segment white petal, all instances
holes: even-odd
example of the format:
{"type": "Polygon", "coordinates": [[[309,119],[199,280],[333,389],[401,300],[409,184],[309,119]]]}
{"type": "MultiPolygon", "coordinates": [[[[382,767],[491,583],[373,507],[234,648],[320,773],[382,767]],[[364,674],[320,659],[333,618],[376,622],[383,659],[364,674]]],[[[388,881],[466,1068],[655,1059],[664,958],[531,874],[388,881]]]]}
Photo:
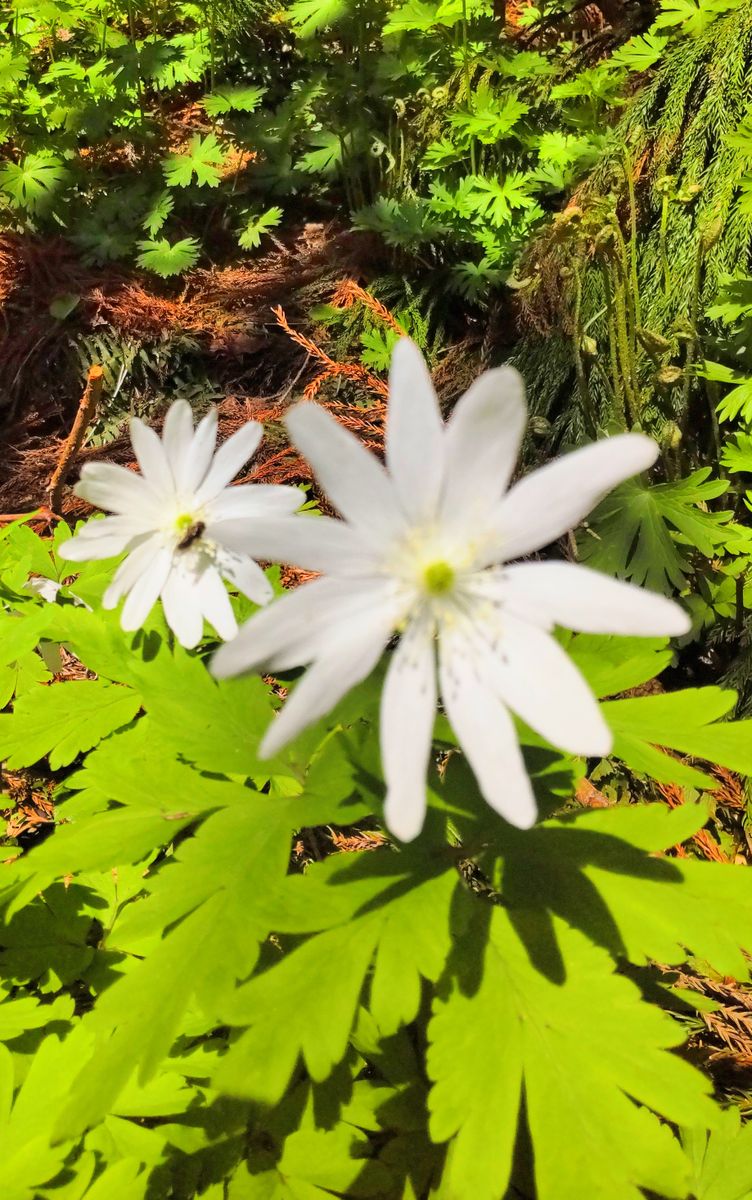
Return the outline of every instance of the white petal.
{"type": "Polygon", "coordinates": [[[426,808],[426,775],[430,756],[437,701],[436,670],[434,644],[430,628],[413,626],[406,631],[391,659],[381,696],[380,719],[380,734],[382,766],[387,788],[384,813],[386,826],[392,834],[404,842],[412,841],[419,833],[423,825],[426,808]]]}
{"type": "Polygon", "coordinates": [[[574,451],[540,468],[513,486],[499,507],[496,523],[497,531],[496,554],[489,554],[488,561],[510,560],[532,552],[554,541],[580,523],[610,490],[626,479],[649,468],[657,458],[658,448],[655,442],[640,434],[624,434],[602,440],[574,451]]]}
{"type": "Polygon", "coordinates": [[[135,416],[130,422],[130,434],[132,445],[144,477],[155,491],[165,497],[174,492],[174,482],[171,468],[162,442],[155,431],[135,416]]]}
{"type": "Polygon", "coordinates": [[[124,631],[134,631],[142,626],[157,601],[170,573],[172,561],[172,549],[163,547],[157,553],[130,589],[124,603],[120,623],[124,631]]]}
{"type": "Polygon", "coordinates": [[[257,422],[248,422],[228,438],[219,448],[214,457],[210,467],[196,495],[196,504],[203,504],[215,498],[231,481],[256,452],[263,435],[263,427],[257,422]]]}
{"type": "Polygon", "coordinates": [[[163,548],[162,539],[157,535],[153,535],[136,547],[119,566],[110,584],[103,595],[102,604],[105,609],[114,608],[122,597],[133,587],[138,580],[150,567],[163,548]]]}
{"type": "Polygon", "coordinates": [[[328,642],[336,642],[340,629],[352,620],[361,621],[364,613],[387,615],[393,629],[399,617],[392,597],[383,589],[373,586],[371,582],[318,579],[289,592],[260,613],[254,614],[231,643],[219,649],[212,659],[211,672],[219,678],[258,668],[277,670],[306,665],[323,652],[328,642]]]}
{"type": "MultiPolygon", "coordinates": [[[[339,593],[338,581],[322,579],[304,585],[284,595],[262,612],[253,615],[230,644],[219,649],[212,658],[210,669],[215,676],[221,678],[242,673],[265,665],[288,646],[293,646],[325,617],[339,593]]],[[[290,665],[299,666],[311,661],[311,657],[302,657],[290,665]]]]}
{"type": "Polygon", "coordinates": [[[212,409],[199,423],[187,449],[173,468],[177,490],[187,496],[193,497],[203,481],[210,467],[215,449],[218,419],[216,409],[212,409]]]}
{"type": "Polygon", "coordinates": [[[391,362],[386,440],[386,462],[404,512],[412,519],[435,517],[442,482],[444,458],[444,429],[433,384],[420,350],[412,341],[403,337],[395,347],[391,362]]]}
{"type": "Polygon", "coordinates": [[[477,379],[456,406],[446,430],[446,473],[442,504],[442,521],[473,531],[487,516],[490,506],[498,502],[507,488],[513,472],[526,422],[526,410],[523,381],[517,371],[507,366],[486,372],[477,379]]]}
{"type": "Polygon", "coordinates": [[[304,569],[340,575],[362,574],[377,570],[378,562],[356,530],[345,522],[326,517],[289,516],[264,518],[252,521],[231,520],[208,524],[204,536],[256,559],[287,563],[304,569]]]}
{"type": "Polygon", "coordinates": [[[469,652],[464,640],[442,634],[439,653],[441,694],[448,718],[475,775],[482,795],[493,809],[518,828],[529,828],[535,823],[537,808],[532,787],[518,742],[514,724],[505,706],[487,685],[474,654],[469,652]]]}
{"type": "Polygon", "coordinates": [[[391,631],[390,623],[384,621],[384,614],[373,609],[364,616],[342,625],[336,638],[332,638],[324,653],[307,671],[266,733],[259,747],[259,758],[272,757],[302,731],[334,708],[350,689],[369,675],[379,661],[391,631]]]}
{"type": "Polygon", "coordinates": [[[382,544],[391,542],[396,535],[404,531],[406,523],[391,481],[384,468],[350,431],[340,424],[322,407],[308,402],[296,405],[289,413],[285,422],[293,441],[314,469],[318,481],[334,507],[346,518],[382,544]]]}
{"type": "Polygon", "coordinates": [[[223,640],[229,640],[237,634],[238,628],[227,591],[217,570],[213,567],[207,567],[199,577],[196,584],[203,613],[206,618],[223,640]]]}
{"type": "Polygon", "coordinates": [[[613,738],[596,699],[580,672],[561,646],[545,631],[504,611],[501,620],[502,633],[494,645],[489,639],[478,659],[489,684],[506,704],[533,729],[554,745],[575,754],[587,756],[604,756],[611,752],[613,738]]]}
{"type": "Polygon", "coordinates": [[[144,529],[144,523],[125,517],[109,517],[90,521],[79,530],[76,536],[62,543],[58,550],[60,557],[69,561],[83,561],[104,559],[119,555],[128,547],[133,545],[135,539],[148,535],[148,529],[144,529]]]}
{"type": "Polygon", "coordinates": [[[223,546],[218,546],[216,552],[217,569],[243,594],[256,604],[265,605],[272,600],[274,593],[271,583],[262,569],[254,560],[246,555],[239,554],[223,546]]]}
{"type": "MultiPolygon", "coordinates": [[[[46,577],[38,576],[32,576],[25,582],[23,590],[39,596],[48,603],[55,603],[62,584],[46,577]]],[[[60,670],[59,666],[55,669],[60,670]]]]}
{"type": "Polygon", "coordinates": [[[204,618],[199,593],[188,573],[177,565],[172,570],[162,590],[161,596],[165,618],[180,644],[187,649],[193,649],[202,639],[204,627],[204,618]]]}
{"type": "Polygon", "coordinates": [[[155,523],[159,521],[162,508],[161,498],[143,477],[119,465],[108,463],[86,463],[82,469],[80,479],[74,489],[76,495],[103,509],[155,523]]]}
{"type": "Polygon", "coordinates": [[[519,563],[504,570],[500,587],[504,600],[521,618],[549,627],[555,624],[577,631],[651,637],[684,635],[692,626],[688,614],[677,604],[663,596],[612,578],[582,566],[564,562],[519,563]]]}
{"type": "Polygon", "coordinates": [[[162,437],[164,448],[173,473],[173,480],[177,483],[180,465],[184,460],[189,451],[193,436],[193,416],[191,407],[186,400],[177,400],[171,404],[164,422],[162,437]]]}
{"type": "Polygon", "coordinates": [[[290,515],[300,507],[305,498],[300,489],[294,487],[258,484],[246,484],[227,488],[206,505],[207,523],[212,523],[235,519],[254,519],[258,517],[290,515]]]}

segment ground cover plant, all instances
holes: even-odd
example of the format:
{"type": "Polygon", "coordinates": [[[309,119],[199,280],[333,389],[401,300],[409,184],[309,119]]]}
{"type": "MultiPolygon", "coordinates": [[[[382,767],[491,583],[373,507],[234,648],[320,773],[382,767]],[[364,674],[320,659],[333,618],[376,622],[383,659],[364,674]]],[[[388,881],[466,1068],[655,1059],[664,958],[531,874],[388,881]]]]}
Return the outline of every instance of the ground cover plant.
{"type": "Polygon", "coordinates": [[[4,833],[0,869],[0,1195],[11,1200],[306,1200],[329,1196],[416,1200],[745,1200],[752,1195],[752,1029],[750,848],[752,509],[749,0],[531,4],[493,0],[211,0],[211,4],[22,0],[2,10],[0,49],[0,752],[4,833]]]}

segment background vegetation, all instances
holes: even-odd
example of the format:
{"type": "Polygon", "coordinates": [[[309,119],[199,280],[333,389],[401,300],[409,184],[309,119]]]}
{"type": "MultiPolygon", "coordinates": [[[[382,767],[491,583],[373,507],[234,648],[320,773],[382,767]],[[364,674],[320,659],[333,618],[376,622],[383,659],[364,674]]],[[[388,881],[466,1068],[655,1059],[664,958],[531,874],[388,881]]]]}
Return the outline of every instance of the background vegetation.
{"type": "MultiPolygon", "coordinates": [[[[411,1200],[638,1200],[639,1196],[729,1200],[752,1198],[752,1007],[747,776],[752,772],[752,531],[752,0],[675,0],[530,5],[516,0],[208,0],[204,5],[143,0],[19,0],[2,8],[0,51],[0,411],[4,424],[0,504],[0,755],[4,769],[5,860],[0,866],[0,1194],[4,1200],[307,1200],[328,1195],[411,1200]],[[102,363],[105,389],[78,459],[131,460],[123,422],[130,411],[159,421],[170,398],[185,395],[198,411],[219,400],[223,435],[254,416],[268,427],[255,480],[312,484],[279,422],[291,399],[315,395],[377,451],[382,446],[386,371],[394,341],[406,332],[426,351],[446,410],[481,368],[511,360],[526,377],[531,414],[525,465],[618,429],[644,429],[662,448],[656,473],[620,486],[559,553],[681,599],[694,619],[683,645],[577,635],[568,647],[600,697],[617,739],[613,758],[584,764],[527,739],[525,751],[545,820],[533,833],[518,834],[485,809],[446,729],[441,731],[426,834],[410,849],[390,850],[378,822],[382,790],[373,736],[378,678],[270,768],[257,762],[255,745],[289,679],[212,682],[204,667],[211,639],[193,656],[172,645],[158,613],[135,639],[98,607],[108,572],[98,563],[75,574],[56,555],[69,526],[39,510],[92,362],[102,363]]],[[[67,493],[60,514],[71,525],[91,510],[67,493]]],[[[277,588],[301,576],[271,571],[277,588]]]]}

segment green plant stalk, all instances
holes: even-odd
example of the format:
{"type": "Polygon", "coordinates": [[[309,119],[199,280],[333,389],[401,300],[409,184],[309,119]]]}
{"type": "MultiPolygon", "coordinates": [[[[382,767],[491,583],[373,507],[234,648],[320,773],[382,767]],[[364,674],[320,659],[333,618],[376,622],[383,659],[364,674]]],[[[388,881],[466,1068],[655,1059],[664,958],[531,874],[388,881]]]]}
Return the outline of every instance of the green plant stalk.
{"type": "MultiPolygon", "coordinates": [[[[700,343],[698,328],[699,324],[702,276],[705,252],[703,236],[699,233],[694,262],[689,310],[690,336],[687,342],[682,391],[682,422],[685,427],[688,420],[693,375],[692,372],[697,362],[700,343]]],[[[721,453],[721,438],[715,406],[709,394],[706,390],[711,426],[713,433],[716,461],[720,463],[721,453]]]]}
{"type": "Polygon", "coordinates": [[[209,12],[208,29],[210,52],[209,90],[213,92],[215,84],[216,33],[216,0],[211,0],[209,7],[209,12]]]}
{"type": "Polygon", "coordinates": [[[618,349],[624,378],[624,386],[628,419],[632,425],[638,421],[640,407],[638,398],[635,392],[635,382],[634,363],[631,353],[629,330],[628,309],[626,295],[628,289],[625,280],[617,272],[614,289],[614,303],[618,349]]]}
{"type": "Polygon", "coordinates": [[[637,293],[633,289],[632,273],[629,255],[624,237],[618,220],[614,219],[613,225],[615,241],[619,254],[621,274],[625,306],[626,330],[631,361],[633,365],[633,377],[636,382],[636,365],[639,345],[636,332],[638,325],[637,311],[639,304],[637,293]]]}
{"type": "Polygon", "coordinates": [[[348,206],[349,211],[352,212],[358,207],[355,198],[351,185],[349,174],[349,168],[348,159],[344,136],[340,133],[337,134],[340,147],[342,176],[346,202],[348,206]]]}
{"type": "MultiPolygon", "coordinates": [[[[463,70],[468,108],[469,112],[473,112],[470,66],[468,46],[467,0],[462,0],[462,16],[461,27],[463,70]]],[[[471,169],[473,175],[477,174],[477,164],[475,138],[471,136],[470,145],[471,169]]]]}
{"type": "Polygon", "coordinates": [[[136,52],[137,74],[137,92],[139,108],[142,124],[145,120],[145,114],[143,98],[143,83],[141,71],[141,65],[137,47],[137,41],[135,27],[135,19],[133,9],[132,0],[127,0],[127,9],[129,32],[129,36],[134,49],[136,52]]]}
{"type": "Polygon", "coordinates": [[[664,295],[668,297],[670,290],[671,277],[667,251],[667,235],[669,208],[669,199],[668,195],[664,194],[662,200],[659,236],[660,255],[663,273],[664,295]]]}
{"type": "Polygon", "coordinates": [[[572,338],[575,367],[578,388],[584,411],[591,425],[591,432],[597,436],[597,421],[582,357],[581,340],[584,333],[581,320],[582,294],[581,262],[577,261],[574,268],[574,275],[575,293],[573,315],[573,333],[572,338]]]}
{"type": "Polygon", "coordinates": [[[615,414],[624,429],[627,425],[625,404],[618,359],[618,339],[614,296],[608,261],[604,260],[602,265],[608,322],[609,346],[609,354],[612,382],[612,388],[615,405],[615,414]]]}
{"type": "Polygon", "coordinates": [[[629,256],[635,321],[636,328],[642,327],[641,309],[637,263],[637,253],[638,237],[636,200],[631,160],[628,151],[625,146],[624,155],[624,168],[629,200],[630,232],[629,256]]]}

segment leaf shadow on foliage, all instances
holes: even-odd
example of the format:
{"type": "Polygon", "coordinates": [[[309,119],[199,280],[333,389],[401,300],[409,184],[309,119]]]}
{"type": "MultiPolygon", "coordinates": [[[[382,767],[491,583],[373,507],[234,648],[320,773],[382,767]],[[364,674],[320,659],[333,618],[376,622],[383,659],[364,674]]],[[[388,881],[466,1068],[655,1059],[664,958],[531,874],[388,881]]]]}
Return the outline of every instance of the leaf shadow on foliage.
{"type": "Polygon", "coordinates": [[[581,931],[593,942],[618,957],[626,955],[626,948],[613,915],[594,883],[584,874],[587,868],[595,867],[632,878],[664,883],[681,883],[682,876],[669,860],[655,858],[614,836],[577,829],[573,824],[567,828],[539,828],[525,834],[524,839],[511,827],[505,840],[503,898],[509,917],[526,949],[532,964],[553,982],[562,984],[566,978],[563,960],[557,944],[552,918],[554,914],[581,931]],[[531,880],[535,882],[539,906],[530,908],[531,880]]]}

